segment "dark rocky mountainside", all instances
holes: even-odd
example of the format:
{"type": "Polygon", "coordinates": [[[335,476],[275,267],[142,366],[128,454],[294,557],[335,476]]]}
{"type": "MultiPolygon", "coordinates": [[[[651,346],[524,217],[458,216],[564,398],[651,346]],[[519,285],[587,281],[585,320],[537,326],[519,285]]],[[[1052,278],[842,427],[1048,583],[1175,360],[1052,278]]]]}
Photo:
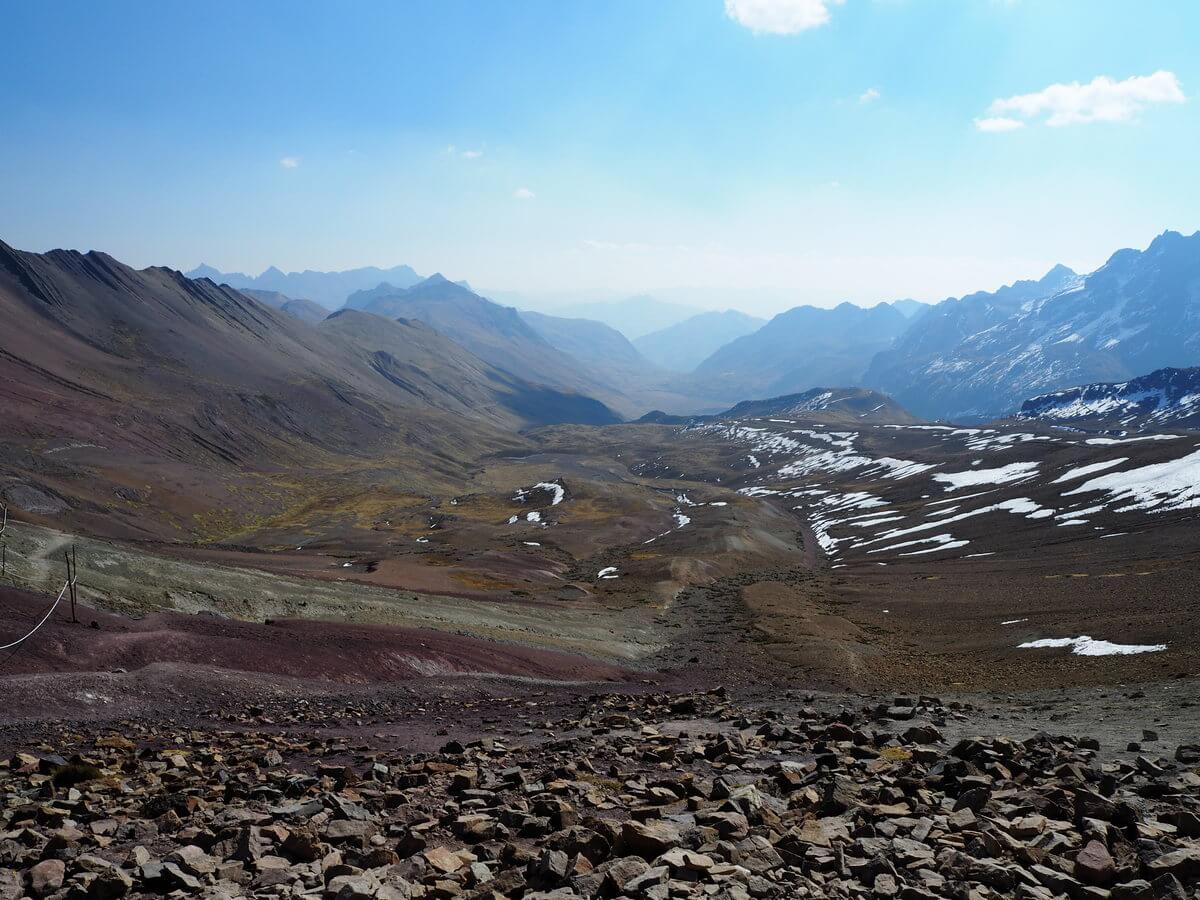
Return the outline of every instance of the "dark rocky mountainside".
{"type": "Polygon", "coordinates": [[[1044,394],[1024,401],[1017,418],[1067,425],[1087,430],[1122,431],[1144,431],[1165,428],[1200,428],[1200,366],[1186,369],[1165,368],[1124,382],[1090,384],[1044,394]]]}

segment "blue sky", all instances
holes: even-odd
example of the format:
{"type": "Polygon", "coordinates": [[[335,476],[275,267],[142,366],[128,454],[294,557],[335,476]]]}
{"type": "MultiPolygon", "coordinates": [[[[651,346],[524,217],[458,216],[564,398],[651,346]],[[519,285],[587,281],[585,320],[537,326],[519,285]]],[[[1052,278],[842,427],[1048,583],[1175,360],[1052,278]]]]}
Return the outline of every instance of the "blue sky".
{"type": "Polygon", "coordinates": [[[407,263],[491,289],[570,299],[645,292],[766,314],[797,303],[943,297],[1039,274],[1056,262],[1092,269],[1120,246],[1144,246],[1158,231],[1200,229],[1199,5],[1188,0],[745,0],[366,3],[113,3],[12,4],[5,12],[7,40],[0,67],[6,98],[0,164],[0,239],[24,249],[101,248],[133,264],[189,268],[203,261],[226,270],[330,268],[407,263]]]}

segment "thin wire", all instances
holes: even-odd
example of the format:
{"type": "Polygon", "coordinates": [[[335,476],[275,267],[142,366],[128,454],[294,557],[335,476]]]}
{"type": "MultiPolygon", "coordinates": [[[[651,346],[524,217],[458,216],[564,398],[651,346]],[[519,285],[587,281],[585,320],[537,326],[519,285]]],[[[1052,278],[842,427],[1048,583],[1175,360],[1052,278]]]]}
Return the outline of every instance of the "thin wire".
{"type": "Polygon", "coordinates": [[[67,589],[72,584],[69,579],[60,591],[58,596],[51,607],[33,629],[17,640],[4,645],[0,645],[0,651],[6,650],[18,646],[34,635],[49,619],[61,601],[67,589]]]}

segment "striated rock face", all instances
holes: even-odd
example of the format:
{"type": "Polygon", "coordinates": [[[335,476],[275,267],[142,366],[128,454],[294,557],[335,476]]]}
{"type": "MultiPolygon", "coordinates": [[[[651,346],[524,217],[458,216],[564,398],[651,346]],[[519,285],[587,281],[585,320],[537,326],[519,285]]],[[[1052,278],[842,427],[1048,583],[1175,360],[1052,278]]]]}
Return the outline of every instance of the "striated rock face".
{"type": "Polygon", "coordinates": [[[1186,745],[1171,759],[1139,755],[1128,761],[1102,761],[1097,740],[1040,735],[1021,741],[995,736],[946,741],[942,734],[966,721],[961,705],[914,697],[825,715],[808,706],[741,708],[719,690],[686,694],[596,695],[578,721],[560,723],[558,738],[531,748],[500,738],[448,743],[434,753],[380,752],[322,730],[329,721],[292,714],[284,731],[259,708],[223,716],[230,730],[207,732],[140,725],[74,742],[73,773],[90,764],[93,779],[66,786],[67,759],[46,752],[18,753],[0,766],[0,896],[101,900],[144,895],[412,900],[416,898],[826,898],[877,897],[1188,898],[1200,887],[1200,780],[1186,745]]]}

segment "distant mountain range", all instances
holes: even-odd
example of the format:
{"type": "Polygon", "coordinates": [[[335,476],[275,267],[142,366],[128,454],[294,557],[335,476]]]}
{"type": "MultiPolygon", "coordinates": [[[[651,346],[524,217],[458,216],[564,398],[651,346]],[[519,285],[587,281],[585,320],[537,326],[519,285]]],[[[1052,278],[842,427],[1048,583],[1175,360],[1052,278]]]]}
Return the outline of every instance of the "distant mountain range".
{"type": "Polygon", "coordinates": [[[524,312],[497,304],[438,274],[422,280],[408,267],[286,274],[272,269],[255,278],[218,273],[203,266],[189,275],[208,274],[304,321],[318,322],[322,310],[310,300],[368,311],[381,316],[422,321],[493,366],[559,389],[594,397],[629,417],[653,407],[684,414],[715,411],[739,400],[783,396],[825,385],[875,388],[925,419],[978,421],[1014,414],[1024,398],[1090,383],[1117,384],[1165,367],[1188,367],[1200,361],[1200,238],[1166,231],[1144,251],[1120,250],[1099,270],[1083,276],[1060,264],[1041,277],[928,305],[908,298],[864,308],[846,303],[832,309],[797,306],[764,323],[738,312],[712,313],[640,296],[615,303],[572,304],[547,312],[524,312]]]}
{"type": "Polygon", "coordinates": [[[493,365],[535,381],[594,397],[625,416],[635,416],[654,406],[665,405],[684,411],[712,410],[728,404],[732,395],[714,392],[704,383],[688,380],[660,370],[645,359],[620,332],[600,322],[520,311],[494,302],[436,274],[405,289],[386,284],[350,295],[345,306],[385,317],[420,320],[493,365]]]}
{"type": "Polygon", "coordinates": [[[373,288],[385,282],[401,288],[415,284],[422,279],[413,269],[404,264],[387,269],[367,267],[335,272],[309,271],[285,273],[272,266],[257,276],[248,276],[242,273],[224,273],[204,263],[185,274],[190,278],[207,278],[218,284],[227,284],[233,288],[282,293],[291,299],[305,299],[313,301],[329,310],[340,309],[348,296],[356,291],[373,288]]]}
{"type": "Polygon", "coordinates": [[[704,311],[693,307],[661,301],[647,295],[639,295],[622,300],[609,302],[575,303],[554,308],[551,312],[558,317],[588,319],[601,322],[619,331],[631,341],[683,321],[704,311]]]}
{"type": "Polygon", "coordinates": [[[326,318],[329,314],[329,310],[310,300],[304,299],[293,299],[277,291],[269,291],[246,288],[241,288],[240,292],[252,297],[265,305],[278,309],[293,317],[309,323],[314,324],[326,318]]]}
{"type": "Polygon", "coordinates": [[[1080,384],[1123,381],[1166,366],[1187,367],[1200,361],[1200,232],[1188,237],[1168,231],[1154,240],[1145,251],[1127,249],[1116,252],[1103,267],[1082,278],[1063,266],[1056,267],[1038,282],[1021,282],[1001,291],[945,302],[917,319],[892,349],[874,359],[864,383],[887,392],[920,416],[982,420],[1014,412],[1023,398],[1080,384]]]}
{"type": "Polygon", "coordinates": [[[1124,382],[1090,384],[1044,394],[1027,400],[1022,404],[1018,417],[1092,431],[1142,431],[1166,428],[1200,428],[1200,366],[1185,369],[1165,368],[1124,382]]]}
{"type": "Polygon", "coordinates": [[[633,343],[642,356],[666,370],[684,373],[693,371],[704,360],[727,343],[755,331],[766,321],[735,310],[697,314],[683,321],[637,338],[633,343]]]}
{"type": "Polygon", "coordinates": [[[695,368],[695,377],[708,379],[745,398],[770,397],[804,391],[818,385],[856,386],[862,383],[863,375],[875,353],[885,349],[909,326],[910,320],[892,305],[883,303],[867,309],[844,302],[833,309],[800,306],[779,314],[756,331],[727,343],[695,368]]]}

